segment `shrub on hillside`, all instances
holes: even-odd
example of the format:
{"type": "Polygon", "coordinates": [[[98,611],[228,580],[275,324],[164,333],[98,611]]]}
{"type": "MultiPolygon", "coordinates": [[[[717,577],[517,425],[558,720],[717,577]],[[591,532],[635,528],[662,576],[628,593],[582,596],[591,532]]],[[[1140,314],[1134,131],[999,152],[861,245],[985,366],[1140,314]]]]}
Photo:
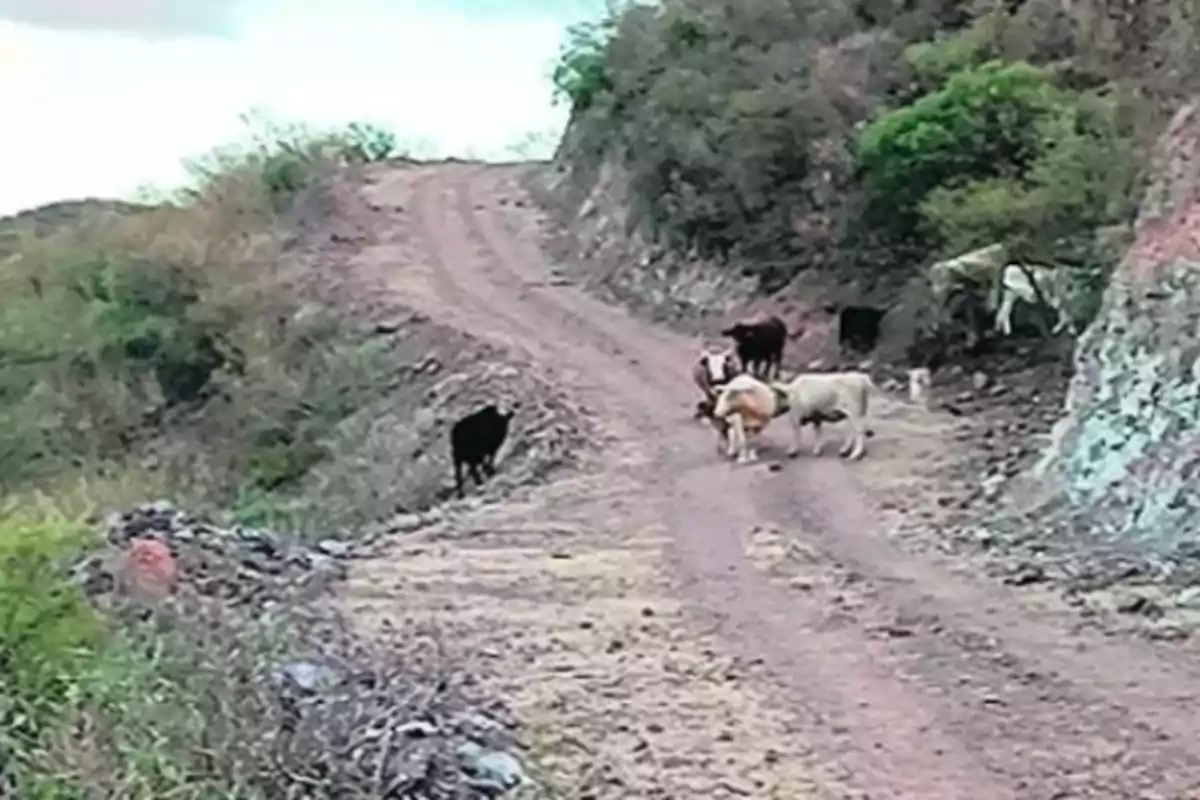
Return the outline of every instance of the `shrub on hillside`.
{"type": "Polygon", "coordinates": [[[583,113],[590,109],[600,97],[612,91],[613,84],[607,72],[605,51],[615,29],[615,19],[610,15],[600,21],[578,24],[567,28],[567,42],[563,46],[551,75],[555,102],[568,102],[573,113],[583,113]]]}
{"type": "Polygon", "coordinates": [[[277,121],[259,112],[252,112],[243,118],[249,132],[245,139],[216,149],[202,157],[187,163],[193,184],[178,195],[184,203],[196,201],[221,191],[223,185],[239,177],[248,176],[274,211],[284,211],[301,191],[311,186],[332,169],[385,161],[400,156],[398,139],[391,131],[369,123],[357,122],[338,128],[326,129],[300,123],[277,121]]]}
{"type": "Polygon", "coordinates": [[[223,600],[207,604],[191,596],[152,609],[134,604],[117,606],[112,615],[100,615],[71,576],[75,564],[98,543],[93,530],[53,513],[3,512],[0,529],[0,795],[10,789],[26,800],[71,800],[95,797],[161,798],[263,797],[270,780],[269,736],[279,725],[263,685],[263,668],[275,662],[290,641],[276,629],[222,611],[223,600]]]}
{"type": "Polygon", "coordinates": [[[948,256],[1001,240],[1038,258],[1037,252],[1064,237],[1088,235],[1093,228],[1128,217],[1136,164],[1131,134],[1120,118],[1117,101],[1099,95],[1074,93],[1055,86],[1049,72],[1021,62],[1010,64],[995,61],[955,74],[943,88],[901,108],[882,114],[859,135],[857,156],[869,198],[865,219],[875,228],[887,231],[894,241],[918,241],[917,251],[938,250],[948,256]]]}
{"type": "Polygon", "coordinates": [[[26,751],[60,720],[61,709],[72,700],[79,676],[90,667],[90,660],[103,641],[103,625],[88,604],[80,588],[64,580],[66,566],[81,556],[89,546],[89,530],[62,519],[10,513],[0,517],[0,767],[8,754],[26,751]]]}
{"type": "Polygon", "coordinates": [[[349,370],[378,366],[352,356],[344,326],[326,324],[315,334],[300,318],[301,301],[288,285],[289,209],[301,193],[320,191],[320,181],[334,169],[394,157],[397,142],[390,133],[362,123],[331,131],[263,121],[241,144],[221,148],[192,165],[195,184],[158,205],[94,219],[51,234],[40,230],[18,235],[16,251],[0,268],[0,485],[10,488],[30,479],[44,480],[79,466],[125,459],[168,435],[167,447],[158,447],[192,491],[212,489],[226,498],[242,479],[273,488],[293,480],[323,454],[316,440],[370,388],[370,375],[349,370]],[[317,394],[340,397],[337,403],[312,403],[317,394]]]}
{"type": "Polygon", "coordinates": [[[1042,148],[1038,125],[1068,103],[1066,97],[1052,84],[1044,71],[1027,64],[992,63],[956,74],[943,89],[923,97],[911,105],[887,112],[868,125],[858,137],[856,157],[872,202],[867,217],[872,224],[907,232],[917,226],[915,216],[922,200],[933,190],[967,181],[1018,176],[1026,172],[1042,148]]]}
{"type": "MultiPolygon", "coordinates": [[[[771,280],[787,275],[790,265],[761,266],[788,255],[788,243],[779,236],[806,207],[823,163],[809,148],[847,123],[844,112],[827,92],[810,84],[816,32],[812,20],[796,13],[795,6],[781,0],[758,0],[750,3],[672,4],[657,10],[636,5],[625,10],[610,24],[593,30],[609,37],[601,47],[596,38],[576,40],[559,61],[560,76],[604,76],[585,83],[585,111],[575,115],[586,127],[615,136],[613,148],[623,154],[631,170],[634,212],[651,234],[674,247],[721,259],[755,258],[771,280]]],[[[843,28],[847,13],[837,11],[821,22],[825,29],[843,28]]]]}
{"type": "Polygon", "coordinates": [[[890,279],[935,256],[945,240],[966,241],[989,235],[1021,234],[1038,214],[1053,214],[1053,229],[1074,235],[1090,225],[1120,218],[1129,202],[1131,170],[1138,164],[1128,120],[1121,120],[1101,88],[1114,74],[1087,66],[1098,44],[1080,34],[1080,17],[1053,0],[974,4],[929,0],[911,3],[762,0],[683,1],[652,8],[628,5],[603,25],[578,29],[559,59],[557,92],[573,101],[572,145],[622,158],[630,176],[631,224],[675,250],[733,262],[772,289],[812,265],[855,270],[861,277],[890,279]],[[1055,162],[1057,188],[1072,187],[1073,198],[1052,195],[1038,177],[1055,162]],[[1092,172],[1093,158],[1111,159],[1111,175],[1101,182],[1092,172]],[[1096,114],[1091,104],[1108,105],[1110,110],[1096,114]]]}

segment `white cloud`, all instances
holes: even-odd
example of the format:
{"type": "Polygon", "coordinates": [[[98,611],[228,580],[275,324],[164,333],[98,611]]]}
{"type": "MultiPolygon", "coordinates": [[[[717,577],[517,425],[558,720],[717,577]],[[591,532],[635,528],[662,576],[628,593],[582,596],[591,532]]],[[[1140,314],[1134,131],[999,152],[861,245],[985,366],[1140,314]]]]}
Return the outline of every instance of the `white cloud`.
{"type": "Polygon", "coordinates": [[[91,0],[0,0],[0,17],[16,22],[67,30],[106,30],[154,36],[218,35],[230,32],[231,24],[237,10],[248,5],[247,0],[207,0],[201,3],[194,0],[91,0]]]}
{"type": "Polygon", "coordinates": [[[473,155],[497,158],[531,131],[557,130],[563,122],[562,110],[552,108],[546,72],[568,21],[545,14],[519,14],[474,18],[439,5],[432,11],[420,3],[352,2],[348,5],[312,2],[303,14],[284,13],[284,2],[244,7],[234,36],[153,40],[115,33],[53,30],[0,20],[0,107],[6,111],[0,134],[0,214],[59,199],[91,195],[126,195],[145,183],[175,183],[183,177],[180,160],[230,140],[242,131],[238,116],[255,106],[286,118],[330,125],[363,118],[392,127],[405,142],[425,142],[432,155],[473,155]]]}

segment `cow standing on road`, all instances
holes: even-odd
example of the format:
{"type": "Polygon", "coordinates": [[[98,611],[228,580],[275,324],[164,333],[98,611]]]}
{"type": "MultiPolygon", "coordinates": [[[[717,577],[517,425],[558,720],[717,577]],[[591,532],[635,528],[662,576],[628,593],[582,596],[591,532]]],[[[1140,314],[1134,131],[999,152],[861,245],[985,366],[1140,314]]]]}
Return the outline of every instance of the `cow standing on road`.
{"type": "Polygon", "coordinates": [[[507,437],[511,420],[516,410],[515,405],[503,413],[496,404],[490,404],[484,408],[456,421],[450,431],[451,452],[454,468],[457,497],[464,498],[464,468],[468,471],[476,486],[482,485],[485,479],[481,474],[481,468],[488,478],[495,475],[495,456],[507,437]]]}
{"type": "Polygon", "coordinates": [[[735,350],[739,360],[749,373],[761,379],[777,379],[780,374],[784,348],[787,336],[787,329],[783,321],[777,316],[771,316],[761,321],[755,322],[739,322],[721,331],[722,335],[733,338],[736,344],[735,350]]]}

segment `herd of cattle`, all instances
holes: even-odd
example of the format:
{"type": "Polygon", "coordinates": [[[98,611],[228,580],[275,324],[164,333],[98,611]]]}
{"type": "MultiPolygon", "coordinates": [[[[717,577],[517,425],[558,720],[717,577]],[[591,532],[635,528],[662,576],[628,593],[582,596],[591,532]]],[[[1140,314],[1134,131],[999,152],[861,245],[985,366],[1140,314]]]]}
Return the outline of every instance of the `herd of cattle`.
{"type": "MultiPolygon", "coordinates": [[[[718,451],[742,464],[758,459],[756,438],[773,419],[788,416],[793,434],[789,457],[799,454],[805,426],[812,425],[814,433],[813,455],[819,455],[823,447],[821,425],[845,421],[847,434],[839,455],[856,460],[866,455],[865,439],[874,434],[866,425],[870,394],[878,390],[865,372],[801,373],[786,381],[781,379],[782,360],[788,333],[783,320],[773,316],[761,320],[737,322],[720,333],[734,341],[734,347],[718,351],[703,350],[692,368],[692,378],[702,393],[694,417],[708,420],[716,432],[718,451]]],[[[1073,335],[1076,327],[1066,310],[1070,300],[1072,278],[1068,269],[1010,263],[1007,248],[997,243],[930,266],[925,272],[935,307],[944,307],[956,292],[981,293],[995,329],[1005,335],[1012,333],[1012,314],[1017,301],[1050,308],[1058,317],[1050,335],[1069,328],[1073,335]]],[[[464,471],[479,485],[495,473],[494,458],[507,437],[514,409],[503,412],[494,403],[455,422],[450,435],[457,495],[463,497],[464,471]]],[[[920,404],[930,388],[930,369],[922,367],[909,370],[909,398],[920,404]]]]}
{"type": "MultiPolygon", "coordinates": [[[[864,372],[801,373],[789,381],[779,380],[787,331],[783,321],[773,316],[759,322],[738,322],[721,333],[735,341],[734,347],[716,352],[702,351],[691,375],[703,394],[694,416],[708,419],[717,433],[719,451],[743,464],[757,459],[756,438],[771,420],[788,415],[791,420],[794,437],[789,456],[799,454],[804,426],[812,424],[815,436],[813,455],[822,453],[821,424],[846,422],[849,433],[839,453],[855,460],[865,455],[865,439],[873,434],[865,427],[869,394],[875,387],[870,377],[864,372]]],[[[450,442],[457,496],[464,497],[464,476],[469,475],[477,486],[495,474],[495,456],[507,437],[516,405],[503,412],[494,402],[456,421],[450,429],[450,442]]]]}
{"type": "Polygon", "coordinates": [[[788,451],[790,458],[798,455],[802,444],[804,426],[812,425],[814,433],[813,455],[820,455],[823,448],[821,426],[826,423],[846,422],[847,436],[840,451],[841,456],[857,460],[866,454],[865,440],[871,433],[866,425],[870,393],[876,390],[870,376],[860,371],[821,373],[801,373],[784,382],[780,375],[787,330],[782,320],[773,316],[757,322],[740,322],[722,331],[722,335],[733,338],[734,348],[717,351],[702,350],[691,375],[703,396],[696,406],[695,417],[709,420],[717,434],[717,450],[741,464],[757,460],[756,439],[772,420],[787,416],[791,423],[792,443],[788,451]]]}

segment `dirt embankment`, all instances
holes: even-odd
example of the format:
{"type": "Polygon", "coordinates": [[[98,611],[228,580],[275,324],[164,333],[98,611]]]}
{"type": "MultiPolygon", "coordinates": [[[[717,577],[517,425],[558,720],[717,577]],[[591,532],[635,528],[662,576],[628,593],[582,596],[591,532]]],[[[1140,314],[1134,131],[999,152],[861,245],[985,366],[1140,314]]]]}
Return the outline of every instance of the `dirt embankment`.
{"type": "MultiPolygon", "coordinates": [[[[300,521],[302,531],[320,537],[334,530],[353,530],[399,514],[429,513],[455,496],[448,440],[449,428],[456,419],[491,402],[522,401],[509,440],[499,455],[505,468],[480,489],[467,480],[468,497],[494,499],[519,487],[543,482],[562,469],[583,465],[591,436],[586,418],[562,389],[527,365],[510,347],[474,336],[452,319],[421,312],[419,299],[401,285],[398,291],[375,274],[354,268],[363,251],[378,245],[389,218],[406,210],[368,202],[358,190],[358,177],[348,175],[309,197],[296,214],[297,229],[303,231],[291,253],[297,264],[292,289],[310,300],[289,324],[303,324],[310,311],[315,324],[324,324],[318,312],[323,307],[336,307],[338,320],[351,319],[361,328],[360,345],[346,350],[345,359],[356,361],[359,369],[372,371],[377,400],[354,411],[338,425],[328,443],[330,454],[306,476],[288,507],[289,517],[300,521]]],[[[409,255],[396,253],[399,264],[409,255]]]]}
{"type": "Polygon", "coordinates": [[[367,173],[359,212],[374,234],[345,265],[345,274],[429,316],[514,353],[523,370],[564,394],[587,422],[596,451],[583,456],[584,469],[488,506],[454,504],[396,540],[388,553],[352,571],[344,602],[364,630],[384,630],[396,617],[437,622],[455,647],[487,662],[484,688],[510,700],[551,781],[567,796],[624,797],[1079,797],[1196,796],[1200,789],[1194,722],[1186,709],[1198,676],[1187,643],[1176,648],[1080,629],[1076,612],[1030,573],[986,582],[960,558],[947,558],[943,521],[959,509],[943,501],[945,466],[978,450],[968,442],[975,419],[880,398],[869,458],[853,466],[827,456],[737,470],[714,456],[711,434],[689,418],[694,394],[685,374],[698,340],[640,320],[571,285],[587,268],[554,258],[544,247],[556,228],[522,190],[537,167],[454,164],[381,167],[367,173]]]}

